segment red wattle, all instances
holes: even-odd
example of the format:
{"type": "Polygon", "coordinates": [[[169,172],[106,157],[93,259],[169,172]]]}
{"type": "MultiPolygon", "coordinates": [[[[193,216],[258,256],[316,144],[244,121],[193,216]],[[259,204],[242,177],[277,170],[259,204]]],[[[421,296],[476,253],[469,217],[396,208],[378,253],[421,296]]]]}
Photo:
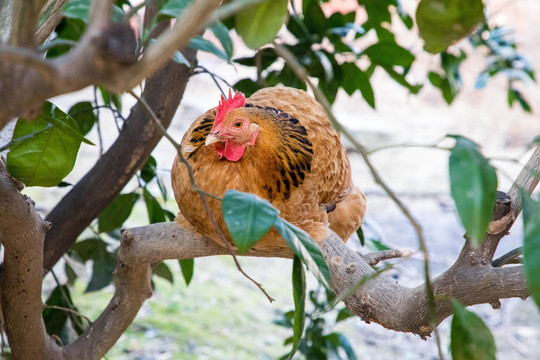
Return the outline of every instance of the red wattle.
{"type": "Polygon", "coordinates": [[[227,140],[225,144],[225,146],[223,154],[227,160],[232,161],[236,161],[240,160],[243,155],[245,151],[245,145],[229,140],[227,140]]]}

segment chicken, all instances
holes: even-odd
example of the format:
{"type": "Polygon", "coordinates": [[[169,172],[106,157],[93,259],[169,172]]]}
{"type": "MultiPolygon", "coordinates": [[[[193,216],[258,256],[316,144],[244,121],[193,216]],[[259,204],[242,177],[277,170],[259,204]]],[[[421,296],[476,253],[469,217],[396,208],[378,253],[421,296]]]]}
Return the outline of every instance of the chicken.
{"type": "MultiPolygon", "coordinates": [[[[350,163],[339,136],[319,103],[303,90],[279,86],[260,90],[246,100],[242,94],[237,92],[227,100],[222,97],[220,105],[209,110],[193,123],[182,139],[182,150],[192,168],[196,185],[202,190],[221,197],[230,189],[252,193],[271,202],[280,212],[281,217],[306,231],[316,242],[321,243],[328,235],[328,226],[345,242],[362,223],[366,207],[365,195],[351,182],[350,163]]],[[[214,229],[199,196],[192,188],[187,168],[176,156],[171,174],[173,191],[180,210],[177,220],[181,225],[211,238],[223,244],[214,229]]],[[[288,246],[276,230],[272,229],[253,248],[262,250],[288,246]]],[[[221,210],[221,202],[208,197],[209,205],[223,233],[231,241],[221,210]]]]}

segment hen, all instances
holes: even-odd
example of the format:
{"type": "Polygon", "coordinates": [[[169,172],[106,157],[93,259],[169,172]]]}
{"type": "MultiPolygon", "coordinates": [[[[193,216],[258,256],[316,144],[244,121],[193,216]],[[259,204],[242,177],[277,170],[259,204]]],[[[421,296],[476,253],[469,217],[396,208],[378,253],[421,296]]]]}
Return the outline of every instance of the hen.
{"type": "MultiPolygon", "coordinates": [[[[181,143],[184,155],[191,165],[197,186],[203,190],[221,197],[230,189],[252,193],[271,202],[280,212],[281,217],[306,231],[319,243],[328,237],[328,226],[345,241],[362,223],[366,207],[365,195],[352,184],[350,163],[339,136],[332,126],[321,105],[304,91],[280,86],[259,90],[246,100],[241,92],[222,100],[218,106],[209,110],[194,122],[184,136],[181,143]]],[[[180,224],[222,243],[214,230],[204,207],[198,195],[192,188],[187,168],[176,156],[172,169],[172,186],[180,211],[177,219],[180,224]]],[[[254,246],[257,250],[288,246],[277,232],[272,230],[254,246]]],[[[231,241],[221,210],[221,203],[217,200],[208,198],[209,205],[223,233],[231,241]]]]}

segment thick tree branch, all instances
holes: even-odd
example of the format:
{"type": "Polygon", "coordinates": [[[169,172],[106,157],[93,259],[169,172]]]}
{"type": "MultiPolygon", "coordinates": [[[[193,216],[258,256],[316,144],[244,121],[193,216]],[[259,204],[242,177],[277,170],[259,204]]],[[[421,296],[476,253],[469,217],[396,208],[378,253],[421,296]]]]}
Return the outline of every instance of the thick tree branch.
{"type": "Polygon", "coordinates": [[[26,48],[6,46],[0,47],[0,62],[5,63],[9,63],[23,65],[36,69],[46,82],[52,82],[57,73],[57,69],[49,63],[43,60],[42,56],[35,51],[26,48]]]}
{"type": "Polygon", "coordinates": [[[42,248],[46,230],[50,224],[42,220],[34,209],[33,203],[18,191],[23,188],[6,171],[4,160],[0,158],[0,238],[5,249],[1,280],[1,302],[5,328],[13,356],[18,359],[55,359],[59,357],[60,349],[48,336],[41,316],[42,310],[41,294],[42,272],[42,248]]]}
{"type": "Polygon", "coordinates": [[[41,0],[21,0],[17,1],[14,1],[13,20],[10,35],[9,44],[13,46],[20,46],[34,48],[36,44],[34,37],[36,27],[39,15],[43,4],[41,0]]]}
{"type": "MultiPolygon", "coordinates": [[[[433,330],[429,320],[427,299],[425,295],[425,286],[421,285],[412,289],[401,286],[388,276],[383,274],[370,280],[353,295],[343,301],[352,312],[367,322],[375,322],[389,329],[406,332],[410,332],[423,336],[429,336],[433,330]]],[[[528,291],[521,267],[495,268],[486,266],[482,267],[468,267],[452,268],[440,276],[432,280],[434,293],[436,300],[434,309],[437,325],[452,313],[450,298],[454,298],[466,305],[485,303],[493,303],[502,298],[528,296],[528,291]]],[[[352,288],[366,277],[373,276],[374,270],[357,254],[347,250],[344,244],[332,235],[321,247],[331,271],[332,285],[337,294],[352,288]]]]}
{"type": "MultiPolygon", "coordinates": [[[[32,67],[28,67],[21,64],[6,66],[0,78],[0,102],[4,105],[0,110],[0,129],[13,118],[19,116],[30,118],[35,117],[39,112],[42,102],[48,98],[81,89],[90,85],[103,85],[114,91],[128,91],[165,65],[175,51],[184,45],[205,26],[219,2],[218,0],[198,1],[183,13],[182,18],[177,20],[175,26],[167,31],[152,45],[137,63],[133,55],[127,62],[124,53],[111,52],[111,44],[125,44],[133,41],[132,31],[128,23],[111,24],[112,0],[93,1],[90,13],[90,22],[79,44],[70,52],[56,59],[43,61],[56,69],[55,82],[45,81],[42,75],[32,67]],[[14,92],[19,96],[13,97],[14,92]]],[[[12,45],[18,46],[26,44],[18,42],[12,45]]]]}
{"type": "MultiPolygon", "coordinates": [[[[71,355],[76,354],[84,359],[95,359],[101,354],[87,353],[79,349],[89,350],[92,343],[99,349],[109,346],[122,334],[133,319],[142,303],[151,293],[149,285],[150,265],[168,259],[181,259],[228,254],[227,249],[211,239],[199,236],[179,227],[177,223],[161,223],[127,230],[123,232],[119,257],[117,290],[110,304],[105,311],[80,339],[66,350],[71,355]]],[[[392,330],[410,332],[427,337],[433,331],[428,315],[428,309],[424,284],[411,289],[399,285],[391,278],[385,274],[374,276],[375,272],[372,268],[358,253],[348,250],[342,240],[333,233],[321,246],[331,273],[333,287],[337,294],[347,291],[367,277],[372,277],[354,294],[344,301],[351,311],[366,321],[376,322],[392,330]]],[[[436,301],[434,310],[437,324],[452,313],[452,308],[449,300],[452,296],[467,305],[483,303],[496,303],[499,299],[509,297],[525,297],[529,295],[521,267],[493,268],[489,266],[452,269],[433,280],[436,301]],[[472,292],[473,286],[477,291],[472,292]]],[[[285,249],[260,251],[251,250],[244,256],[291,258],[291,252],[285,249]]]]}

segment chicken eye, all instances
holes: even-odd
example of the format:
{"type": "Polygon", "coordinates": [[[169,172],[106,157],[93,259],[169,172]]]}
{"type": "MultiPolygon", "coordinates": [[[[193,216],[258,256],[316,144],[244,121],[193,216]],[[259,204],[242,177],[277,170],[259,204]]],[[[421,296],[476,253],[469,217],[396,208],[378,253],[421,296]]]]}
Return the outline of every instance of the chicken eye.
{"type": "Polygon", "coordinates": [[[234,127],[237,128],[241,128],[243,126],[243,122],[239,121],[238,121],[234,123],[234,127]]]}

